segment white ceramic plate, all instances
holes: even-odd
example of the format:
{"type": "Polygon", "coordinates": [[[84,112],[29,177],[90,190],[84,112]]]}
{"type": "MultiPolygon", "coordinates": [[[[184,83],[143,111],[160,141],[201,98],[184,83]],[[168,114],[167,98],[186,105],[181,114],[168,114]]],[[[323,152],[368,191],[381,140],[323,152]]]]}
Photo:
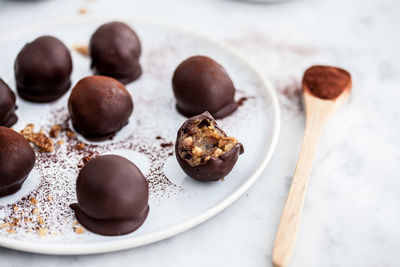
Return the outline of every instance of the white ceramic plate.
{"type": "MultiPolygon", "coordinates": [[[[88,254],[115,251],[144,245],[173,236],[199,224],[220,212],[238,198],[254,183],[268,163],[277,144],[280,125],[279,105],[274,89],[245,59],[227,46],[202,35],[172,26],[128,19],[122,19],[136,30],[142,42],[143,51],[141,61],[144,73],[141,78],[126,86],[132,95],[135,107],[129,124],[118,133],[114,140],[95,144],[86,141],[78,134],[77,139],[86,143],[86,148],[101,154],[112,153],[123,155],[136,163],[150,181],[150,213],[144,224],[135,232],[124,236],[108,237],[97,235],[86,231],[80,235],[73,231],[80,225],[74,225],[75,218],[68,206],[76,201],[75,184],[79,162],[86,152],[70,149],[76,140],[69,141],[65,144],[56,146],[56,152],[49,155],[38,153],[37,165],[19,192],[11,196],[0,199],[0,225],[19,217],[19,226],[0,228],[0,246],[31,252],[50,254],[88,254]],[[177,130],[186,119],[175,111],[171,80],[174,69],[185,58],[198,54],[210,56],[225,67],[237,89],[237,99],[244,97],[248,98],[236,112],[218,122],[227,133],[238,138],[245,148],[232,172],[222,181],[211,183],[200,183],[186,177],[177,163],[169,142],[174,142],[177,130]],[[39,238],[37,227],[48,229],[48,234],[39,238]],[[26,200],[33,196],[39,201],[36,205],[26,200]],[[31,214],[34,208],[38,208],[39,214],[31,214]],[[45,224],[40,224],[38,215],[43,218],[45,224]],[[25,217],[29,217],[32,221],[25,222],[25,217]],[[18,205],[18,210],[13,210],[13,205],[18,205]],[[48,196],[53,197],[51,201],[46,200],[48,196]]],[[[34,26],[4,34],[0,39],[0,75],[14,91],[13,63],[17,54],[24,44],[41,35],[48,34],[58,37],[71,49],[74,66],[72,81],[73,86],[80,78],[92,74],[89,68],[90,60],[72,49],[73,44],[85,44],[98,26],[114,19],[110,18],[85,18],[67,19],[34,26]]],[[[17,99],[19,122],[13,127],[20,131],[27,123],[34,123],[37,131],[42,127],[47,131],[56,123],[62,123],[68,115],[66,107],[69,91],[60,100],[49,104],[36,104],[17,99]]],[[[68,139],[64,132],[60,138],[68,139]]]]}

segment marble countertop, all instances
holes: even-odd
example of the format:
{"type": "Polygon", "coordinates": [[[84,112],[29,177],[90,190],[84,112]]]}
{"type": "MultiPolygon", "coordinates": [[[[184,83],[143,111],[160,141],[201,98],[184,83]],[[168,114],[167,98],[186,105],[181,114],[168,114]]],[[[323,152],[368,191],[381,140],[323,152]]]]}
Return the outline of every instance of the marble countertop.
{"type": "Polygon", "coordinates": [[[53,256],[37,255],[0,248],[0,266],[227,266],[271,266],[272,245],[294,170],[302,139],[305,119],[299,86],[302,73],[311,64],[331,64],[347,68],[353,75],[353,87],[351,99],[334,114],[323,134],[315,159],[305,204],[302,222],[291,266],[400,266],[400,109],[398,104],[400,97],[400,36],[398,30],[400,23],[400,1],[360,0],[296,0],[271,4],[254,4],[246,2],[225,0],[168,0],[131,1],[81,0],[59,1],[52,0],[22,1],[0,0],[0,35],[9,30],[56,18],[77,15],[82,8],[87,12],[81,16],[97,15],[128,16],[172,23],[209,34],[234,46],[260,69],[272,82],[279,93],[282,110],[282,126],[279,144],[272,160],[255,185],[242,197],[223,212],[197,227],[172,238],[147,246],[120,252],[88,256],[53,256]]]}

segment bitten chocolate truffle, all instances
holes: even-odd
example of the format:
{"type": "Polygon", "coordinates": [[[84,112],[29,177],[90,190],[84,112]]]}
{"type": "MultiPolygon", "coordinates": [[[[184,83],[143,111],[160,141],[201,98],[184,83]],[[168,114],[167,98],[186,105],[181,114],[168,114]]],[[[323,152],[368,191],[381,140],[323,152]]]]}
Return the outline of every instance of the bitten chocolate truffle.
{"type": "Polygon", "coordinates": [[[176,105],[178,111],[185,116],[189,117],[197,115],[207,111],[215,118],[222,118],[230,114],[236,110],[238,106],[234,99],[235,93],[235,89],[232,81],[223,67],[212,59],[204,56],[193,56],[182,62],[177,68],[174,73],[172,81],[174,94],[177,102],[176,105]]]}
{"type": "Polygon", "coordinates": [[[175,147],[175,153],[179,164],[183,170],[188,176],[200,181],[217,181],[227,176],[234,166],[237,160],[239,155],[243,153],[244,149],[241,143],[233,137],[229,137],[225,133],[217,124],[212,116],[207,111],[202,114],[191,118],[186,121],[178,131],[175,147]]]}
{"type": "Polygon", "coordinates": [[[15,103],[16,99],[15,95],[11,90],[7,84],[1,79],[0,80],[0,126],[10,127],[14,124],[15,124],[18,119],[15,113],[16,106],[15,103]]]}
{"type": "Polygon", "coordinates": [[[15,61],[14,68],[18,94],[23,98],[29,101],[38,102],[51,102],[61,97],[69,88],[71,84],[70,77],[72,70],[72,61],[70,53],[66,46],[59,40],[51,36],[42,36],[32,42],[25,45],[18,55],[15,61]]]}
{"type": "Polygon", "coordinates": [[[139,58],[141,54],[141,44],[137,35],[127,24],[120,22],[112,22],[100,26],[91,37],[89,48],[91,59],[91,66],[95,73],[101,75],[109,76],[114,78],[125,84],[137,79],[141,76],[142,70],[139,62],[139,58]]]}
{"type": "Polygon", "coordinates": [[[148,199],[149,191],[147,181],[137,166],[125,158],[117,155],[104,155],[91,160],[83,167],[78,176],[76,188],[78,203],[72,204],[71,207],[74,211],[77,219],[84,227],[93,232],[102,235],[111,236],[127,234],[134,231],[142,225],[148,214],[149,210],[148,199]]]}
{"type": "Polygon", "coordinates": [[[34,166],[36,157],[35,158],[35,153],[29,143],[25,140],[23,136],[9,128],[0,126],[0,197],[12,194],[19,190],[34,166]]]}
{"type": "Polygon", "coordinates": [[[127,124],[133,109],[133,102],[131,96],[122,83],[112,78],[104,76],[89,76],[82,79],[76,84],[71,93],[68,103],[69,111],[74,128],[85,137],[92,140],[99,141],[112,138],[121,128],[127,124]]]}

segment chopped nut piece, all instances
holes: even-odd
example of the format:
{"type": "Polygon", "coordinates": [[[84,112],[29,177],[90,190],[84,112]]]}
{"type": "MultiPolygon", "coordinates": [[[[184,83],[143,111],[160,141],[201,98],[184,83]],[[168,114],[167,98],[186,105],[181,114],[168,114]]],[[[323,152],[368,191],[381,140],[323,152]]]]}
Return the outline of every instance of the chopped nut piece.
{"type": "Polygon", "coordinates": [[[186,138],[183,140],[183,143],[184,147],[190,147],[193,143],[193,138],[190,136],[186,138]]]}
{"type": "Polygon", "coordinates": [[[50,129],[50,134],[49,132],[50,137],[55,138],[57,138],[62,128],[62,126],[58,124],[55,125],[51,127],[53,128],[50,129]]]}
{"type": "Polygon", "coordinates": [[[67,130],[67,136],[70,137],[74,137],[75,135],[75,133],[73,131],[69,130],[67,130]]]}
{"type": "Polygon", "coordinates": [[[32,124],[28,124],[20,133],[23,135],[26,140],[32,143],[42,151],[45,152],[50,152],[54,151],[54,146],[53,142],[50,138],[46,136],[44,132],[34,133],[33,131],[34,125],[32,124]]]}
{"type": "Polygon", "coordinates": [[[15,233],[15,230],[12,228],[10,228],[6,230],[8,233],[15,233]]]}
{"type": "Polygon", "coordinates": [[[54,200],[53,199],[53,196],[48,196],[47,200],[50,201],[54,200]]]}
{"type": "Polygon", "coordinates": [[[45,224],[44,223],[44,221],[42,217],[41,216],[37,216],[38,223],[41,225],[45,224]]]}
{"type": "Polygon", "coordinates": [[[83,150],[85,148],[85,144],[84,143],[80,143],[76,145],[73,147],[77,150],[83,150]]]}
{"type": "Polygon", "coordinates": [[[28,222],[32,222],[31,218],[26,217],[25,216],[24,221],[28,223],[28,222]]]}
{"type": "Polygon", "coordinates": [[[34,124],[27,124],[25,128],[19,132],[21,133],[21,134],[25,136],[26,135],[34,134],[33,133],[34,124]]]}
{"type": "Polygon", "coordinates": [[[33,214],[38,214],[39,213],[39,209],[38,208],[34,208],[32,211],[33,214]]]}
{"type": "Polygon", "coordinates": [[[74,44],[73,47],[73,49],[77,51],[79,53],[85,56],[89,56],[89,50],[88,45],[85,44],[85,45],[74,44]]]}
{"type": "Polygon", "coordinates": [[[79,227],[75,229],[75,233],[79,234],[83,234],[84,232],[84,231],[83,227],[79,227]]]}
{"type": "Polygon", "coordinates": [[[47,228],[43,228],[39,227],[38,230],[38,234],[40,238],[44,237],[46,234],[47,236],[48,230],[47,228]]]}
{"type": "Polygon", "coordinates": [[[10,223],[2,223],[4,224],[0,225],[0,228],[10,227],[10,223]]]}
{"type": "Polygon", "coordinates": [[[15,218],[14,218],[12,223],[10,225],[14,227],[19,225],[19,219],[15,218]]]}
{"type": "Polygon", "coordinates": [[[83,8],[81,8],[78,10],[79,14],[86,14],[87,13],[87,9],[82,7],[83,8]]]}
{"type": "Polygon", "coordinates": [[[203,156],[204,151],[200,148],[196,146],[192,149],[192,154],[197,157],[201,156],[202,154],[203,156]]]}
{"type": "Polygon", "coordinates": [[[215,150],[212,155],[213,158],[217,158],[224,153],[223,152],[220,148],[219,148],[215,150]]]}
{"type": "Polygon", "coordinates": [[[30,200],[31,204],[36,205],[37,204],[37,200],[33,197],[31,197],[30,200]]]}
{"type": "Polygon", "coordinates": [[[57,144],[60,145],[64,144],[64,140],[62,139],[61,139],[57,141],[57,144]]]}
{"type": "Polygon", "coordinates": [[[13,208],[14,211],[18,211],[18,206],[14,205],[13,208]]]}
{"type": "Polygon", "coordinates": [[[74,226],[78,225],[78,221],[75,220],[73,223],[73,227],[74,226]]]}

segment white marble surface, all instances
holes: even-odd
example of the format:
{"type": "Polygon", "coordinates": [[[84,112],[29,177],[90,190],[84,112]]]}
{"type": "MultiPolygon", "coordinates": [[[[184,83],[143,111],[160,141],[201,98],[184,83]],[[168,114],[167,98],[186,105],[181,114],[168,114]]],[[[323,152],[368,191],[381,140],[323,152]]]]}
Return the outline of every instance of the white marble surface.
{"type": "Polygon", "coordinates": [[[277,4],[255,4],[225,0],[156,0],[140,1],[72,0],[12,1],[0,0],[0,35],[12,29],[47,20],[77,14],[79,8],[86,7],[88,15],[121,15],[174,23],[209,34],[234,46],[250,59],[274,84],[280,92],[283,120],[281,138],[275,155],[260,179],[245,195],[225,211],[203,224],[178,236],[148,246],[120,252],[100,255],[72,257],[34,255],[0,248],[0,266],[214,266],[270,266],[273,241],[299,152],[304,126],[304,114],[297,89],[303,70],[310,65],[318,63],[338,65],[349,69],[353,76],[354,85],[351,98],[332,118],[323,134],[315,161],[305,204],[302,223],[291,266],[400,266],[400,109],[398,103],[400,99],[400,35],[400,1],[364,0],[295,0],[277,4]]]}

